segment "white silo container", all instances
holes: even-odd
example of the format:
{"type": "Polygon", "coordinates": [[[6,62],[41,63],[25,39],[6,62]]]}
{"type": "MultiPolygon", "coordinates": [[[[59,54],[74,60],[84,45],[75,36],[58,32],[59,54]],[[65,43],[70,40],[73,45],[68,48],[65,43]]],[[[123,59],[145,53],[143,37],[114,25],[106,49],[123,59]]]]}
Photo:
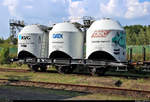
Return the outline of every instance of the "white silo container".
{"type": "Polygon", "coordinates": [[[76,27],[74,24],[67,22],[63,22],[65,23],[59,23],[55,25],[54,26],[52,30],[50,31],[49,36],[49,58],[68,58],[79,59],[83,58],[83,36],[82,32],[78,29],[76,27]]]}
{"type": "Polygon", "coordinates": [[[121,62],[126,61],[126,35],[125,31],[122,26],[121,26],[119,22],[113,20],[108,18],[103,18],[105,19],[98,20],[93,23],[87,31],[86,41],[87,45],[86,50],[86,58],[89,59],[109,60],[117,61],[121,62]]]}
{"type": "Polygon", "coordinates": [[[24,27],[18,35],[18,58],[23,59],[27,57],[45,58],[49,57],[48,56],[48,39],[49,35],[48,34],[47,27],[42,25],[28,25],[24,27]]]}

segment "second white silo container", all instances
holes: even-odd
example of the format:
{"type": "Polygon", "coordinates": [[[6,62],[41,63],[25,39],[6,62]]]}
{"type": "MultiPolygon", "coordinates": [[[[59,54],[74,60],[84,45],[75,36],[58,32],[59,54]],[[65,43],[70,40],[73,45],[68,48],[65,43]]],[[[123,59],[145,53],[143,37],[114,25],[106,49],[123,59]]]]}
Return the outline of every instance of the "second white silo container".
{"type": "Polygon", "coordinates": [[[52,58],[65,58],[82,59],[83,57],[83,36],[82,32],[78,29],[76,27],[74,24],[67,22],[63,22],[65,23],[59,23],[55,25],[54,26],[52,30],[50,31],[49,36],[49,57],[52,58]]]}

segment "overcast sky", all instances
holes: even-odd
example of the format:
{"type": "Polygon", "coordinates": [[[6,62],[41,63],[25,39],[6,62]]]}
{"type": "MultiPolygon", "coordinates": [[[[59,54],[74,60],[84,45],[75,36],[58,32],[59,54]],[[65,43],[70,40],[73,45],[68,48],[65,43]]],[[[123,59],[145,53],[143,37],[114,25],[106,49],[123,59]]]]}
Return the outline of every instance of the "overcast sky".
{"type": "Polygon", "coordinates": [[[69,20],[75,21],[79,21],[78,17],[79,18],[83,16],[90,16],[94,17],[98,19],[105,17],[110,17],[114,19],[119,21],[123,26],[126,25],[132,25],[137,24],[146,25],[150,25],[150,0],[0,0],[0,37],[8,38],[9,34],[9,19],[13,18],[16,19],[23,20],[28,24],[33,24],[37,23],[45,25],[50,25],[54,23],[62,22],[71,19],[69,20]]]}

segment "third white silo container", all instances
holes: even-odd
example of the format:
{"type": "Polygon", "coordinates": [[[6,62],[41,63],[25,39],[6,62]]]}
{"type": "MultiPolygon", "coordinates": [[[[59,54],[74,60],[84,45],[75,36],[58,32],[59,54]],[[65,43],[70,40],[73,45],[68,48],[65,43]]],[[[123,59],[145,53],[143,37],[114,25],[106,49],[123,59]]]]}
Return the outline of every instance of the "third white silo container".
{"type": "Polygon", "coordinates": [[[89,59],[107,60],[119,61],[120,62],[126,61],[126,34],[123,28],[120,24],[120,23],[114,20],[107,18],[103,18],[105,19],[98,20],[93,23],[87,31],[86,42],[86,58],[89,59]]]}

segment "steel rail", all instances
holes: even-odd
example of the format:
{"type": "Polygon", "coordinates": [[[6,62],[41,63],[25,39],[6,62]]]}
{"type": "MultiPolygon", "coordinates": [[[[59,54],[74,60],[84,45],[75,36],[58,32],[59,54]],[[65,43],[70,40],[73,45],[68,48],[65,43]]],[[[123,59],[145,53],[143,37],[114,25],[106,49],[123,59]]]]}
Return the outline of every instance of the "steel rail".
{"type": "Polygon", "coordinates": [[[18,80],[4,79],[0,79],[0,83],[6,85],[24,86],[31,86],[43,88],[58,89],[68,90],[73,91],[86,92],[95,93],[112,94],[121,95],[133,97],[142,97],[150,99],[150,91],[140,90],[127,89],[119,88],[102,87],[97,86],[81,85],[72,84],[58,83],[43,82],[29,81],[18,80]]]}

